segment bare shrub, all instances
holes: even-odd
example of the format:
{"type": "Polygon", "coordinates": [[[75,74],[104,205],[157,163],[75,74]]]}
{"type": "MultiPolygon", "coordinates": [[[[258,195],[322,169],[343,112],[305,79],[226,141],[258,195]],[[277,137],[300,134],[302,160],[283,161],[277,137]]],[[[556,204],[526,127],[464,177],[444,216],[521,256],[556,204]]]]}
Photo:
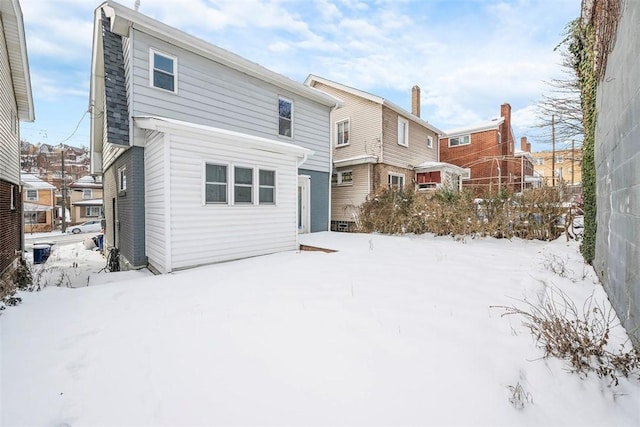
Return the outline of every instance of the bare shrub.
{"type": "Polygon", "coordinates": [[[530,330],[539,345],[545,351],[545,357],[553,356],[569,362],[573,372],[586,375],[591,372],[602,378],[608,378],[614,386],[619,384],[619,376],[628,377],[636,374],[640,380],[640,355],[635,349],[627,350],[622,345],[616,352],[609,344],[611,329],[619,325],[612,307],[606,308],[594,301],[593,295],[586,300],[580,311],[569,297],[559,290],[548,288],[536,304],[523,300],[524,308],[513,306],[501,306],[505,311],[501,316],[518,315],[524,318],[523,325],[530,330]]]}
{"type": "Polygon", "coordinates": [[[15,296],[16,290],[31,290],[32,282],[32,277],[30,268],[24,259],[20,258],[16,269],[10,274],[0,279],[0,310],[5,308],[5,306],[15,306],[21,302],[21,298],[15,296]]]}
{"type": "Polygon", "coordinates": [[[548,240],[557,238],[562,232],[561,228],[556,227],[557,219],[563,214],[558,192],[545,189],[526,190],[522,195],[517,196],[504,191],[487,193],[481,198],[475,198],[471,191],[465,190],[459,192],[445,189],[434,192],[425,192],[408,189],[402,190],[386,189],[376,194],[370,195],[365,203],[360,206],[356,219],[356,230],[362,232],[376,232],[388,234],[413,233],[420,234],[428,232],[438,235],[462,236],[467,235],[503,238],[519,237],[527,239],[537,239],[548,240]]]}

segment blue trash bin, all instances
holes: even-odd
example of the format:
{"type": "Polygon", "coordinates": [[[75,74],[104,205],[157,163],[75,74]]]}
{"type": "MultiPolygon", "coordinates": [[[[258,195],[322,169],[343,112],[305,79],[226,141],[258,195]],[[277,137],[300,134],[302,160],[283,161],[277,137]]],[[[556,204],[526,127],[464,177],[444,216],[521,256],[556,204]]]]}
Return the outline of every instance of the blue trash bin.
{"type": "Polygon", "coordinates": [[[103,247],[104,239],[104,235],[102,234],[98,234],[97,237],[97,246],[100,251],[102,251],[103,247]]]}
{"type": "Polygon", "coordinates": [[[50,251],[50,246],[48,245],[40,244],[38,245],[34,245],[33,248],[33,252],[34,264],[42,264],[48,259],[50,251]]]}

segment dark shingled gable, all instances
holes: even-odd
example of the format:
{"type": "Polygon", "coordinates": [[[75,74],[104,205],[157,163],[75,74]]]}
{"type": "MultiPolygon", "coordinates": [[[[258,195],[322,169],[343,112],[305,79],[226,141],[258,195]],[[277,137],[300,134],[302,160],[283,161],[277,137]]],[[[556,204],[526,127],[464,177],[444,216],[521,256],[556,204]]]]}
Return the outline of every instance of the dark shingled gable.
{"type": "Polygon", "coordinates": [[[110,31],[110,20],[106,18],[103,11],[102,22],[102,26],[105,80],[105,105],[107,141],[114,144],[129,145],[129,116],[128,112],[123,50],[121,36],[115,34],[110,31]]]}

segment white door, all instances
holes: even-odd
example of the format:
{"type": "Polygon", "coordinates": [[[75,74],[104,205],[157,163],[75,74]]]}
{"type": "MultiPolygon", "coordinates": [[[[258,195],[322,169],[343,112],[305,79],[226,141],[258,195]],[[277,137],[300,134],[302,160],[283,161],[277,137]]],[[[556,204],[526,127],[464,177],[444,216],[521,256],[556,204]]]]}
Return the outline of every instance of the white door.
{"type": "Polygon", "coordinates": [[[310,213],[309,209],[310,205],[310,176],[304,175],[300,175],[298,178],[297,219],[299,233],[308,233],[310,224],[310,213]]]}

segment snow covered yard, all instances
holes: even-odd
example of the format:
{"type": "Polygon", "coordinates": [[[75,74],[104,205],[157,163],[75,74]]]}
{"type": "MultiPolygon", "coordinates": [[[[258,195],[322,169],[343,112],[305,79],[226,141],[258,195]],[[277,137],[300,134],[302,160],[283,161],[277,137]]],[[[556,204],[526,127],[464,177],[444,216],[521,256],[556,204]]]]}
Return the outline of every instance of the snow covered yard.
{"type": "MultiPolygon", "coordinates": [[[[543,354],[517,316],[500,317],[504,311],[490,306],[510,306],[524,299],[535,302],[549,286],[564,292],[579,306],[592,294],[598,302],[607,300],[591,269],[581,263],[576,243],[486,239],[458,241],[430,236],[393,237],[376,235],[323,233],[301,236],[301,243],[335,249],[339,252],[287,252],[157,276],[112,274],[119,280],[106,284],[77,288],[49,287],[38,293],[21,293],[23,304],[9,308],[0,316],[2,393],[0,400],[3,425],[75,426],[88,425],[218,425],[222,424],[331,425],[640,425],[640,382],[623,378],[617,388],[591,374],[585,378],[568,372],[566,361],[541,358],[543,354]],[[512,403],[515,388],[522,392],[524,407],[517,410],[512,403]],[[548,265],[559,260],[567,278],[553,273],[548,265]]],[[[625,341],[624,329],[614,328],[614,345],[625,341]]]]}

